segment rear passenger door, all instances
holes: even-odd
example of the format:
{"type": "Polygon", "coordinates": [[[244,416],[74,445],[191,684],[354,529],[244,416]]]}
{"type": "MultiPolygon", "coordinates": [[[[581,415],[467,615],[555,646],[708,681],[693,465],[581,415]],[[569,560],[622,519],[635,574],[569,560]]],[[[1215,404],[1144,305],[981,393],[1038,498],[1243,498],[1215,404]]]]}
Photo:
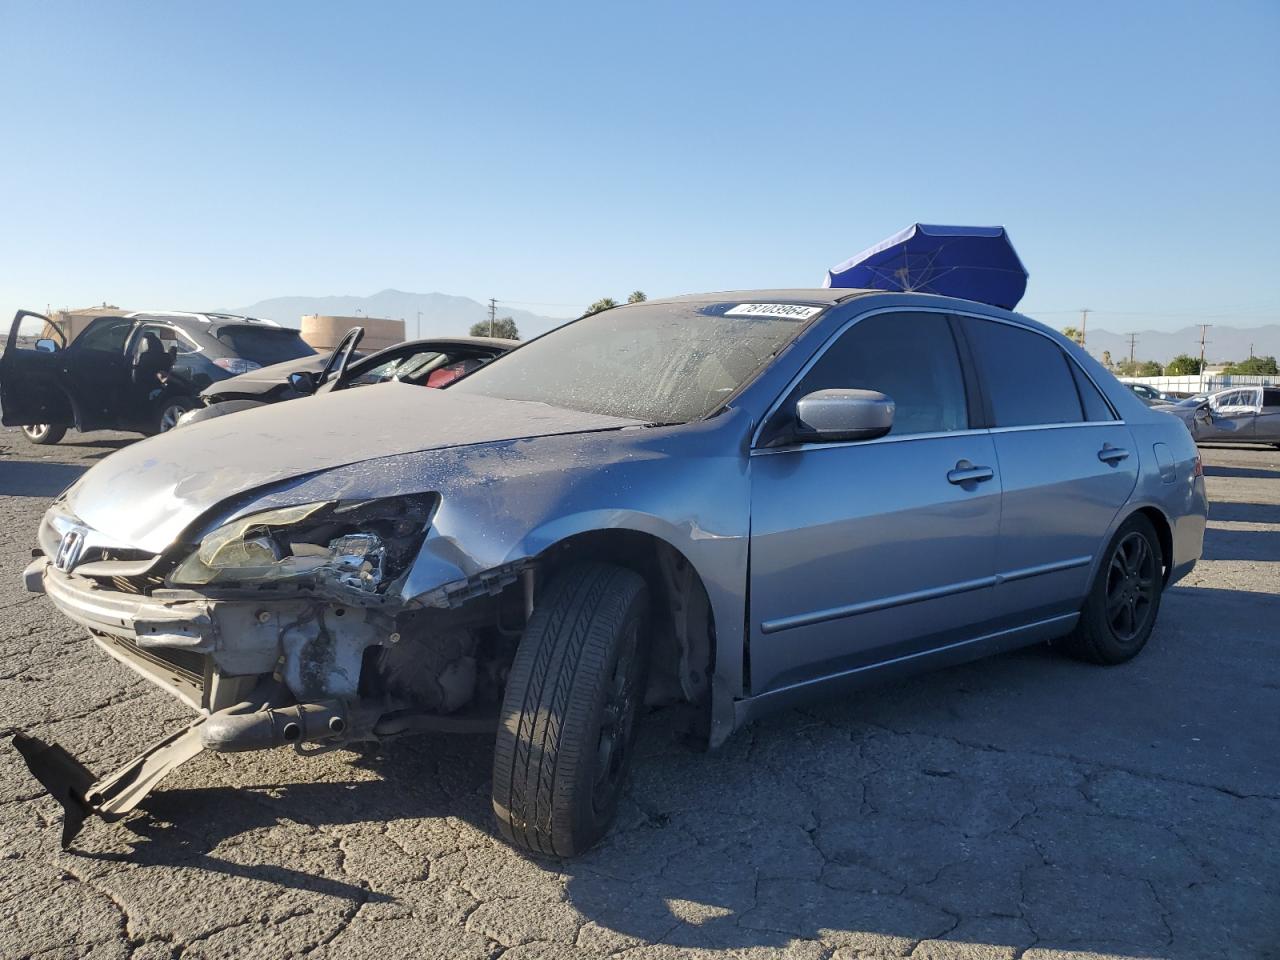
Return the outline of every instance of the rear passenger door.
{"type": "Polygon", "coordinates": [[[1003,484],[1003,500],[996,563],[995,611],[1010,626],[1059,617],[1077,611],[1087,591],[1092,561],[1101,551],[1112,522],[1136,485],[1139,457],[1128,429],[1078,364],[1050,336],[1014,323],[990,319],[966,318],[963,325],[982,374],[983,390],[1003,484]]]}

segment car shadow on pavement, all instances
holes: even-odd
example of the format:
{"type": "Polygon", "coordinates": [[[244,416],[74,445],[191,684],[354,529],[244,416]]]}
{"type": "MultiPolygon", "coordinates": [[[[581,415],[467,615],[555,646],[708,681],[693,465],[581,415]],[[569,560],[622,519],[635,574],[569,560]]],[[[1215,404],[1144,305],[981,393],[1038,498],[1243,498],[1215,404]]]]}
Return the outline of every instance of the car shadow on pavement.
{"type": "Polygon", "coordinates": [[[1266,530],[1211,529],[1204,540],[1203,560],[1235,560],[1273,562],[1280,558],[1280,528],[1266,530]]]}
{"type": "MultiPolygon", "coordinates": [[[[319,782],[252,782],[278,763],[233,760],[226,768],[240,786],[163,790],[145,801],[149,816],[126,821],[132,853],[81,854],[101,860],[200,869],[364,903],[412,897],[401,880],[461,887],[484,904],[467,924],[487,933],[529,924],[529,916],[555,917],[555,940],[569,933],[587,952],[614,953],[647,943],[665,943],[670,950],[786,948],[796,940],[817,941],[875,955],[904,955],[923,941],[941,941],[929,956],[967,950],[1009,956],[1031,946],[1200,960],[1218,930],[1196,933],[1221,906],[1217,883],[1190,884],[1206,868],[1161,821],[1169,808],[1179,817],[1187,801],[1168,785],[1107,767],[896,729],[924,703],[936,703],[939,717],[962,721],[983,694],[1045,698],[1053,689],[1077,684],[1096,670],[1039,647],[869,690],[859,698],[781,714],[753,724],[712,754],[690,750],[670,711],[648,716],[635,771],[616,826],[600,844],[575,860],[531,856],[498,840],[489,801],[492,754],[488,738],[427,736],[401,740],[376,757],[337,754],[319,782]],[[307,849],[331,846],[340,837],[342,864],[306,863],[307,849]],[[1134,819],[1130,803],[1157,806],[1134,819]]],[[[1188,814],[1220,819],[1233,798],[1195,795],[1188,814]]]]}
{"type": "Polygon", "coordinates": [[[53,498],[82,475],[87,468],[76,464],[0,459],[0,496],[11,496],[53,498]]]}
{"type": "MultiPolygon", "coordinates": [[[[152,817],[133,818],[124,826],[130,835],[131,850],[127,853],[71,850],[74,856],[102,863],[126,864],[132,867],[171,867],[186,866],[231,877],[237,877],[356,902],[390,902],[392,897],[314,872],[294,870],[276,863],[240,863],[212,854],[205,845],[207,838],[195,836],[170,824],[152,817]]],[[[197,792],[202,799],[225,806],[244,800],[240,791],[215,788],[197,792]]],[[[264,810],[259,815],[259,828],[274,825],[277,820],[264,810]]],[[[172,799],[183,802],[182,790],[172,799]]],[[[190,815],[189,809],[183,809],[183,817],[190,815]]]]}
{"type": "Polygon", "coordinates": [[[1280,525],[1280,504],[1227,501],[1211,501],[1209,507],[1209,521],[1217,521],[1280,525]]]}
{"type": "Polygon", "coordinates": [[[1257,467],[1241,467],[1222,465],[1207,464],[1202,468],[1206,477],[1216,478],[1263,479],[1280,479],[1280,468],[1272,469],[1257,467]]]}

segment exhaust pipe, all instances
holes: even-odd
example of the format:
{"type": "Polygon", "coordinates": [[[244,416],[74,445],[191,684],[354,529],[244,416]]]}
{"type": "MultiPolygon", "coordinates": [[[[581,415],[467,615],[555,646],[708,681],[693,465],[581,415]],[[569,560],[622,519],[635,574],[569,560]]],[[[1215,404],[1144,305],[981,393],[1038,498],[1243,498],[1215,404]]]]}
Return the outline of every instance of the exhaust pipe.
{"type": "Polygon", "coordinates": [[[293,744],[330,740],[343,737],[349,730],[346,704],[342,701],[334,700],[272,708],[245,702],[212,714],[201,727],[201,742],[205,749],[218,752],[243,752],[293,744]]]}

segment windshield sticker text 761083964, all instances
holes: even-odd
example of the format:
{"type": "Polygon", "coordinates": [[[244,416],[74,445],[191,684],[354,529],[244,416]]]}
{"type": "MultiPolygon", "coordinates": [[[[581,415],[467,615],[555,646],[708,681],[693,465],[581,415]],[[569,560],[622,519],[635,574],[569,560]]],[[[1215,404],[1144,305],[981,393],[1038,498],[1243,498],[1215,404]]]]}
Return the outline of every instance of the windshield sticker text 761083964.
{"type": "Polygon", "coordinates": [[[820,312],[822,308],[818,306],[776,303],[744,303],[736,306],[726,311],[724,316],[753,317],[771,317],[798,320],[808,320],[820,312]]]}

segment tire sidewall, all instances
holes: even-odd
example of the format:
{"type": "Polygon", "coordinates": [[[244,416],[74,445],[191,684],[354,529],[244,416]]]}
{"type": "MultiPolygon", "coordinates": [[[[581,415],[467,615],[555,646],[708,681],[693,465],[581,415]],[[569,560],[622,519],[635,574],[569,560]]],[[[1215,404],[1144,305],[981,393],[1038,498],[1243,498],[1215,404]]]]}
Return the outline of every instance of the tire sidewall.
{"type": "MultiPolygon", "coordinates": [[[[584,751],[577,759],[572,780],[579,788],[573,791],[565,790],[565,811],[572,811],[571,817],[561,817],[565,822],[557,824],[572,835],[575,849],[584,850],[602,837],[614,820],[621,794],[629,776],[647,676],[647,659],[642,648],[649,621],[649,606],[647,588],[632,595],[621,620],[621,628],[613,640],[602,676],[605,680],[597,685],[588,709],[571,709],[566,718],[566,725],[580,723],[590,731],[588,741],[593,746],[598,743],[608,691],[608,681],[613,677],[619,658],[623,654],[622,643],[634,623],[637,633],[637,647],[629,653],[632,657],[630,669],[638,672],[632,677],[638,692],[637,701],[633,702],[630,735],[622,747],[626,752],[613,794],[600,803],[594,788],[598,753],[593,749],[584,751]]],[[[615,594],[609,601],[618,602],[615,594]]]]}
{"type": "Polygon", "coordinates": [[[158,406],[153,426],[154,434],[166,433],[177,425],[177,420],[184,413],[196,408],[198,405],[193,398],[178,396],[180,397],[171,397],[160,402],[158,406]],[[165,415],[171,410],[177,410],[173,424],[167,427],[164,425],[165,415]]]}
{"type": "Polygon", "coordinates": [[[47,424],[33,424],[21,427],[24,436],[30,443],[38,445],[54,445],[65,435],[66,428],[47,424]],[[43,432],[33,436],[29,431],[43,427],[43,432]]]}

